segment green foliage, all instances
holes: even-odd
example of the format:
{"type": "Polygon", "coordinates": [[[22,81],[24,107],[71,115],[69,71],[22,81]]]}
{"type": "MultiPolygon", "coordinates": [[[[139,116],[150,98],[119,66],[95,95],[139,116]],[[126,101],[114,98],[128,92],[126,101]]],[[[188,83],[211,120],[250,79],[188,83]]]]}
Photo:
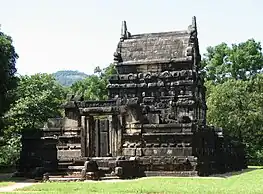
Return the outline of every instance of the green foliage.
{"type": "Polygon", "coordinates": [[[207,120],[209,124],[224,128],[226,133],[231,136],[237,138],[246,144],[247,152],[251,164],[263,164],[263,97],[263,57],[261,44],[253,39],[250,39],[245,42],[234,44],[230,47],[225,43],[220,44],[214,47],[209,47],[201,64],[202,72],[205,76],[207,91],[206,96],[208,109],[207,116],[207,120]]]}
{"type": "Polygon", "coordinates": [[[18,56],[12,44],[12,39],[11,37],[4,34],[4,33],[0,32],[0,132],[3,127],[4,127],[2,118],[5,112],[9,109],[10,105],[13,101],[13,94],[12,90],[16,88],[17,84],[17,79],[15,76],[16,70],[15,66],[18,56]]]}
{"type": "Polygon", "coordinates": [[[65,91],[61,85],[56,82],[52,75],[45,74],[38,74],[30,76],[21,76],[18,87],[16,91],[16,97],[17,99],[9,111],[6,116],[7,121],[9,125],[8,131],[17,132],[26,129],[33,129],[38,127],[44,123],[48,118],[55,117],[61,114],[60,107],[63,102],[65,98],[65,91]]]}
{"type": "Polygon", "coordinates": [[[201,64],[203,72],[207,80],[211,80],[216,83],[221,83],[230,78],[238,80],[240,79],[245,80],[252,78],[257,74],[261,72],[263,68],[263,58],[261,44],[253,39],[250,39],[244,42],[238,44],[234,44],[230,47],[225,43],[220,44],[214,47],[208,47],[207,52],[204,56],[203,60],[201,64]]]}
{"type": "Polygon", "coordinates": [[[48,118],[59,116],[61,114],[60,107],[64,100],[66,94],[64,88],[60,84],[56,82],[55,78],[51,75],[45,74],[37,74],[30,76],[24,76],[20,77],[17,89],[15,91],[15,102],[11,105],[11,109],[6,113],[4,118],[6,124],[7,124],[4,130],[4,135],[2,139],[2,144],[3,144],[0,148],[0,166],[13,166],[19,157],[20,147],[20,140],[19,135],[23,130],[36,129],[40,127],[48,118]]]}
{"type": "Polygon", "coordinates": [[[16,71],[16,67],[15,67],[18,56],[12,43],[12,38],[4,33],[0,32],[0,134],[1,139],[0,142],[0,167],[6,166],[13,165],[17,158],[19,151],[18,147],[17,138],[14,137],[8,140],[3,136],[4,128],[4,115],[8,110],[10,108],[10,104],[14,102],[14,90],[17,86],[18,79],[15,75],[16,71]]]}
{"type": "Polygon", "coordinates": [[[81,80],[85,79],[88,75],[85,74],[85,73],[77,71],[66,70],[64,71],[57,71],[57,72],[52,74],[59,83],[63,86],[70,86],[74,83],[81,80]]]}
{"type": "Polygon", "coordinates": [[[0,169],[8,168],[9,167],[15,166],[16,163],[19,158],[21,149],[21,145],[20,138],[19,136],[15,136],[7,140],[6,144],[2,146],[0,146],[0,169]]]}
{"type": "Polygon", "coordinates": [[[107,86],[110,75],[117,73],[113,64],[109,65],[109,66],[102,70],[98,67],[95,68],[95,74],[92,75],[80,81],[78,81],[71,86],[71,90],[74,95],[79,95],[84,96],[85,101],[86,100],[104,100],[108,98],[107,86]]]}
{"type": "Polygon", "coordinates": [[[240,80],[229,80],[223,83],[218,85],[212,85],[208,86],[208,90],[211,92],[207,100],[208,110],[208,114],[207,118],[209,123],[224,127],[229,130],[228,132],[234,136],[247,139],[254,138],[251,135],[255,136],[260,134],[263,135],[263,128],[262,124],[263,120],[263,81],[262,76],[258,76],[257,79],[250,80],[246,81],[240,80]]]}
{"type": "Polygon", "coordinates": [[[221,84],[215,84],[211,81],[206,81],[207,93],[207,107],[208,105],[207,119],[208,123],[216,126],[224,128],[226,133],[231,136],[237,138],[245,143],[247,148],[247,152],[250,164],[258,165],[263,163],[263,116],[263,74],[257,74],[253,79],[245,80],[240,80],[230,79],[221,84]]]}

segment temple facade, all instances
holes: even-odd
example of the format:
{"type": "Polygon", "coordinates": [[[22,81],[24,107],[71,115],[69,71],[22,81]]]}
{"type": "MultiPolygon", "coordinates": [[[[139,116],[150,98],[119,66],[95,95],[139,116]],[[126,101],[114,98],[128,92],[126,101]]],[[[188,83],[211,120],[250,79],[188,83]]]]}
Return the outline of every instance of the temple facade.
{"type": "Polygon", "coordinates": [[[122,24],[121,37],[114,55],[115,67],[118,73],[109,79],[108,92],[109,99],[105,101],[95,101],[71,100],[65,106],[65,118],[50,119],[37,137],[29,136],[23,138],[23,148],[20,165],[20,171],[35,168],[42,169],[41,172],[47,172],[51,174],[56,172],[65,173],[69,176],[78,176],[85,178],[94,176],[101,177],[113,176],[126,177],[167,175],[176,176],[185,176],[208,175],[214,173],[221,173],[246,168],[244,146],[223,136],[223,130],[206,125],[206,114],[207,108],[205,98],[206,89],[204,85],[204,81],[200,74],[200,63],[201,59],[197,34],[196,18],[194,16],[188,30],[156,33],[150,33],[133,35],[129,32],[125,20],[122,24]],[[36,163],[25,164],[29,157],[37,157],[36,163]],[[37,145],[30,147],[28,142],[37,145]]]}

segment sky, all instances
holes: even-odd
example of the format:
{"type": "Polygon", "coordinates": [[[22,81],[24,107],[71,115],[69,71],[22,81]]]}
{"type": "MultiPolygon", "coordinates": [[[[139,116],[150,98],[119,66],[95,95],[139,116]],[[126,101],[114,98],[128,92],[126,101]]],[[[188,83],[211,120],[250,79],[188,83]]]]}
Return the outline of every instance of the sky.
{"type": "Polygon", "coordinates": [[[131,0],[127,1],[123,0],[10,0],[0,0],[0,17],[1,31],[9,35],[13,38],[13,44],[19,56],[17,63],[18,73],[22,75],[26,74],[31,75],[37,73],[51,73],[61,70],[76,70],[91,74],[96,66],[105,67],[113,62],[113,56],[120,38],[122,20],[126,20],[128,29],[133,34],[153,32],[184,30],[191,24],[192,17],[196,15],[200,50],[203,54],[208,46],[214,46],[223,42],[230,44],[242,42],[252,38],[263,43],[263,17],[262,12],[263,4],[263,0],[131,0]]]}

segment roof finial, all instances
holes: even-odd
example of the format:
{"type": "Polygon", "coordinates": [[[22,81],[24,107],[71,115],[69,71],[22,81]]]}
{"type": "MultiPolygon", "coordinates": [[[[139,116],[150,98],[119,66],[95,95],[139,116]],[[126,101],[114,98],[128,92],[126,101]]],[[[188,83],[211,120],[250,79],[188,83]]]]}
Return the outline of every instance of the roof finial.
{"type": "Polygon", "coordinates": [[[125,38],[123,39],[127,38],[127,28],[126,21],[124,21],[122,22],[121,33],[121,38],[125,38]]]}
{"type": "Polygon", "coordinates": [[[197,34],[197,27],[196,20],[196,16],[193,16],[192,19],[192,23],[191,28],[192,26],[192,31],[195,31],[197,34]]]}
{"type": "Polygon", "coordinates": [[[128,32],[127,28],[126,21],[124,21],[122,22],[121,35],[121,39],[124,39],[122,40],[129,38],[131,36],[130,32],[128,32]]]}
{"type": "Polygon", "coordinates": [[[193,16],[192,19],[192,26],[196,28],[196,16],[193,16]]]}

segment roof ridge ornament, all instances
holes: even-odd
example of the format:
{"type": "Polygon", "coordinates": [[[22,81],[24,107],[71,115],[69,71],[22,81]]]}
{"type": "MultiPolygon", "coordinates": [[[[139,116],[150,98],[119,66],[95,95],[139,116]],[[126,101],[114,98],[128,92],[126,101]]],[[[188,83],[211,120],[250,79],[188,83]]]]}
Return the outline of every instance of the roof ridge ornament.
{"type": "Polygon", "coordinates": [[[196,16],[193,16],[192,19],[192,28],[195,32],[196,31],[197,34],[197,27],[196,20],[196,16]]]}
{"type": "Polygon", "coordinates": [[[188,28],[188,32],[190,35],[190,42],[193,42],[191,43],[195,42],[195,39],[197,39],[197,25],[196,18],[194,15],[192,18],[192,23],[188,28]]]}
{"type": "Polygon", "coordinates": [[[122,23],[121,32],[121,40],[123,40],[128,38],[132,35],[131,34],[129,31],[128,33],[127,26],[125,19],[122,23]]]}

